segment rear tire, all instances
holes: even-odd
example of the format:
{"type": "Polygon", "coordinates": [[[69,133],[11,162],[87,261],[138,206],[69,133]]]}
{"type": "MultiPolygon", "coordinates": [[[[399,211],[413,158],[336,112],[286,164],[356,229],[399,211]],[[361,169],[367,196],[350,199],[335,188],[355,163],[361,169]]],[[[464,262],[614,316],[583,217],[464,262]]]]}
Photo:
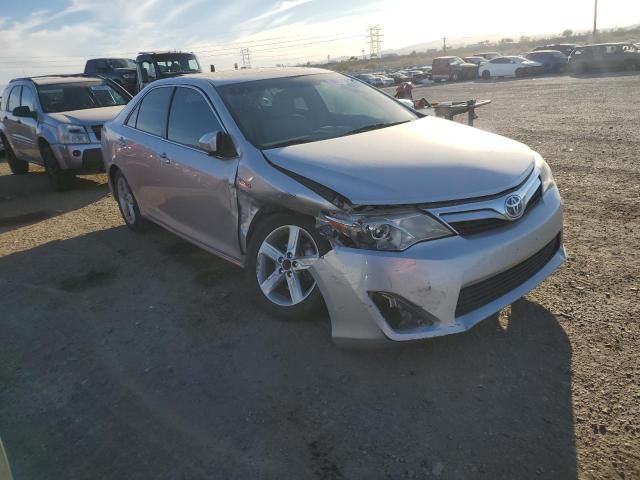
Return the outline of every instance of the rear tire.
{"type": "Polygon", "coordinates": [[[40,149],[46,173],[50,184],[54,190],[60,192],[69,190],[73,187],[74,175],[70,172],[60,168],[53,152],[48,144],[43,144],[40,149]]]}
{"type": "Polygon", "coordinates": [[[145,230],[148,225],[147,220],[141,215],[138,203],[123,173],[118,169],[114,175],[113,179],[114,193],[115,200],[117,201],[120,212],[127,227],[134,232],[141,232],[145,230]]]}
{"type": "Polygon", "coordinates": [[[297,214],[274,214],[263,220],[256,228],[250,239],[245,268],[245,278],[252,297],[258,306],[272,315],[291,320],[300,320],[316,315],[324,309],[324,302],[318,286],[307,268],[303,268],[330,250],[330,244],[316,231],[314,220],[297,214]],[[292,231],[297,231],[296,240],[292,243],[292,231]]]}
{"type": "Polygon", "coordinates": [[[4,146],[5,152],[7,158],[7,162],[12,173],[16,175],[20,175],[25,174],[29,171],[29,163],[26,161],[17,158],[9,143],[6,138],[2,135],[2,141],[4,146]]]}

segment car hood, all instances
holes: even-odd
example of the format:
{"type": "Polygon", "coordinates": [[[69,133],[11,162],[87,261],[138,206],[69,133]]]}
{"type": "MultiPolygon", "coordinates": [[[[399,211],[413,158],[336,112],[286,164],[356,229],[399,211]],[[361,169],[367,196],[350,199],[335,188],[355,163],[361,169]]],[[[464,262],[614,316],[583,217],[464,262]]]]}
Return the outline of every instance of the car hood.
{"type": "Polygon", "coordinates": [[[534,162],[534,153],[530,148],[516,141],[450,121],[432,117],[425,118],[392,127],[331,139],[262,151],[272,164],[318,183],[335,191],[357,205],[391,205],[427,203],[466,199],[499,193],[517,185],[529,174],[534,162]]]}
{"type": "Polygon", "coordinates": [[[58,123],[89,125],[103,124],[114,119],[125,106],[112,106],[110,107],[106,107],[86,109],[80,110],[46,114],[53,120],[58,123]]]}

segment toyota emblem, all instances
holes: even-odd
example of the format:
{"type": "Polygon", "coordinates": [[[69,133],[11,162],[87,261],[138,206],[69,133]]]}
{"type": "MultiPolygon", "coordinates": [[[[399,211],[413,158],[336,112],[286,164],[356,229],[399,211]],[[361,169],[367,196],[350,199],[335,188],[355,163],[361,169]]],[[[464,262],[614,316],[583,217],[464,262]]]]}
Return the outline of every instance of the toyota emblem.
{"type": "Polygon", "coordinates": [[[514,194],[506,198],[504,206],[506,215],[511,219],[517,219],[521,217],[524,212],[524,203],[522,199],[519,195],[514,194]]]}

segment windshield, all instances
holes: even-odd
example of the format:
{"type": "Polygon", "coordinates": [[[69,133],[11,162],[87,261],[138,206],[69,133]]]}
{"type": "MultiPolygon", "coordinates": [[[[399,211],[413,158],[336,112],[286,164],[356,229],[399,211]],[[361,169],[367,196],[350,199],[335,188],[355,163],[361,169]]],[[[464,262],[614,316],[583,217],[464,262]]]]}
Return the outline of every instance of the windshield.
{"type": "Polygon", "coordinates": [[[162,54],[160,55],[154,55],[154,58],[156,69],[161,75],[166,74],[179,74],[200,73],[201,69],[197,59],[194,54],[162,54]]]}
{"type": "Polygon", "coordinates": [[[111,106],[124,105],[129,101],[121,94],[105,82],[94,82],[83,82],[63,84],[42,85],[38,86],[38,94],[42,108],[45,113],[53,113],[111,106]]]}
{"type": "Polygon", "coordinates": [[[248,140],[261,149],[280,147],[288,144],[310,142],[337,137],[414,120],[419,117],[388,96],[352,78],[337,74],[322,74],[264,80],[221,86],[218,90],[227,107],[248,140]]]}
{"type": "Polygon", "coordinates": [[[107,59],[106,62],[109,67],[113,69],[125,68],[128,69],[135,69],[136,65],[134,61],[129,59],[107,59]]]}

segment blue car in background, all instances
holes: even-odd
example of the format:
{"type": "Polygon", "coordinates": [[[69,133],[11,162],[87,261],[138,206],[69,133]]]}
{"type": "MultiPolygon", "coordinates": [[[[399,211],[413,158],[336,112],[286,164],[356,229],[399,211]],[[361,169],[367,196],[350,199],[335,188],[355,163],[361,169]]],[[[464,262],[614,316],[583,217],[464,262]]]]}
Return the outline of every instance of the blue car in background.
{"type": "Polygon", "coordinates": [[[560,51],[556,50],[540,50],[526,54],[525,57],[529,60],[537,62],[542,65],[539,69],[539,73],[557,73],[566,71],[568,64],[568,57],[560,51]]]}

